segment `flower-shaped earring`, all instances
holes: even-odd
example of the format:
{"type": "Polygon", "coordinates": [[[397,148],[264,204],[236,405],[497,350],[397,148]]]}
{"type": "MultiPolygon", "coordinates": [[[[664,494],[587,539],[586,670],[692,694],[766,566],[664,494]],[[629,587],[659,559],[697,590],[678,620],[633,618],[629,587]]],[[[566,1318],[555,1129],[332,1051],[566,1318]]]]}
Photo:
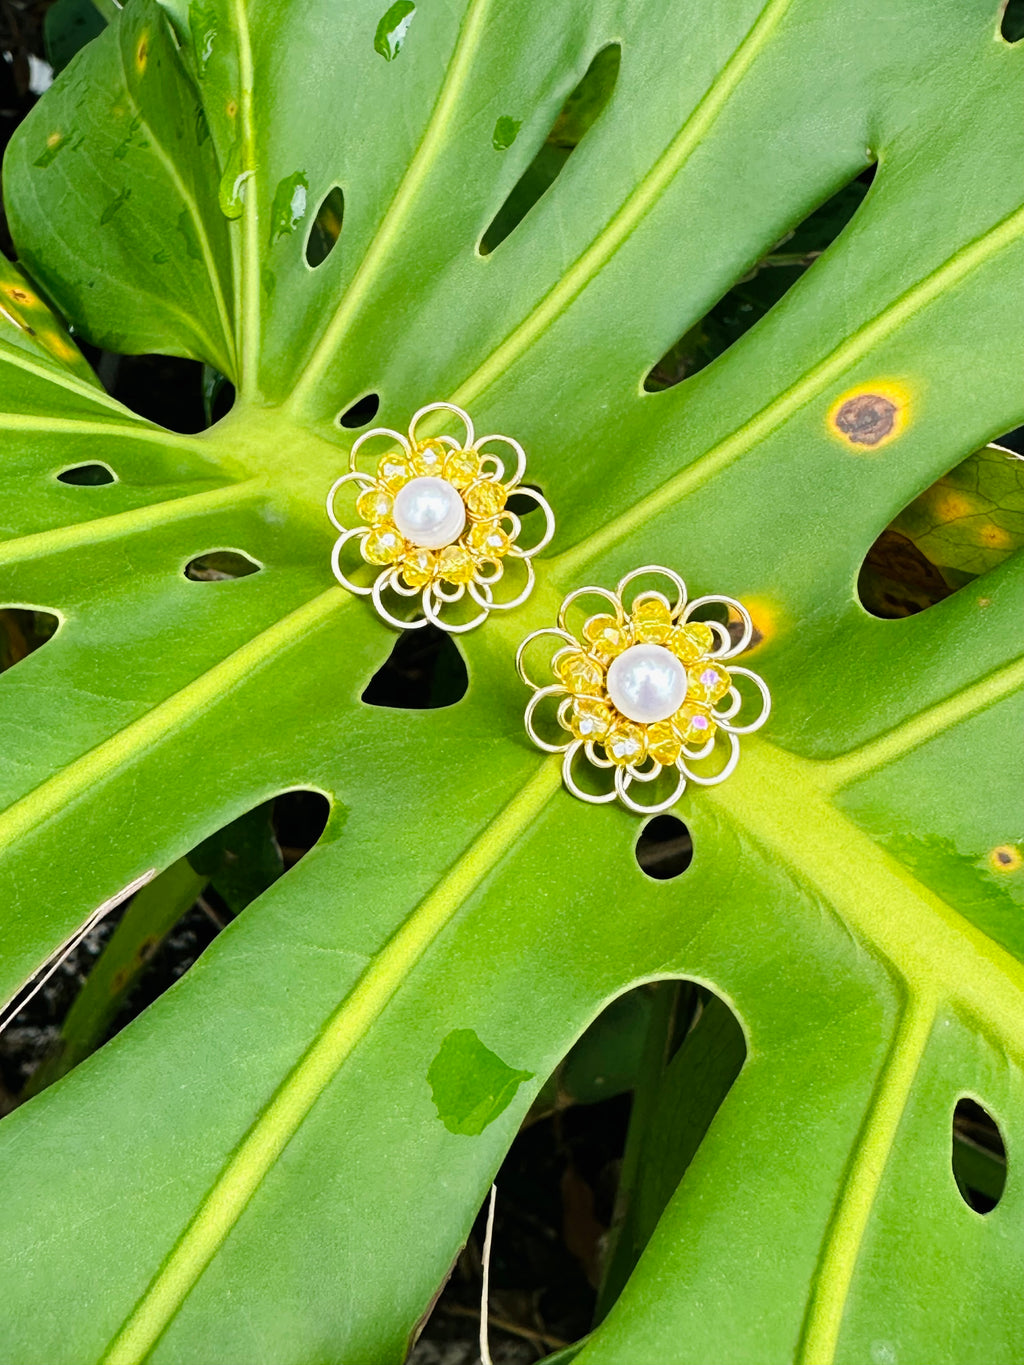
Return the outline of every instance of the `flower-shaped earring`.
{"type": "Polygon", "coordinates": [[[511,437],[495,434],[476,438],[470,416],[456,405],[439,401],[420,408],[411,419],[408,438],[389,428],[376,428],[361,435],[350,449],[350,472],[335,480],[327,496],[327,515],[340,534],[332,554],[332,568],[340,583],[353,593],[371,597],[382,619],[400,629],[419,628],[430,622],[453,634],[473,629],[493,610],[509,610],[527,599],[535,582],[531,559],[549,543],[555,528],[551,507],[536,489],[521,485],[527,461],[522,446],[511,437]],[[522,521],[507,505],[511,493],[536,503],[544,517],[544,531],[533,545],[521,547],[522,521]],[[452,413],[465,425],[463,440],[448,435],[418,439],[417,426],[422,418],[433,411],[452,413]],[[346,546],[356,540],[362,560],[380,570],[370,586],[353,582],[341,560],[346,546]],[[378,460],[374,474],[358,469],[357,458],[369,440],[387,438],[391,448],[378,460]],[[387,593],[395,599],[420,597],[423,615],[406,621],[395,615],[384,600],[387,593]],[[347,527],[338,517],[335,498],[344,486],[355,492],[354,510],[361,523],[347,527]],[[494,591],[510,563],[522,566],[511,599],[499,600],[494,591]],[[482,447],[503,442],[515,455],[515,471],[508,479],[502,459],[482,447]],[[468,597],[475,609],[469,619],[453,620],[449,609],[468,597]]]}
{"type": "Polygon", "coordinates": [[[680,798],[688,781],[702,786],[721,783],[733,772],[739,757],[739,736],[759,729],[769,717],[770,697],[765,681],[749,670],[727,662],[747,648],[754,633],[750,616],[740,602],[725,596],[703,596],[687,604],[686,585],[676,572],[656,566],[645,566],[625,575],[613,592],[594,586],[570,592],[560,607],[557,625],[528,635],[516,655],[520,677],[534,692],[525,712],[526,731],[541,750],[563,753],[563,780],[571,793],[596,805],[618,799],[629,809],[644,815],[666,810],[680,798]],[[526,670],[525,655],[532,642],[544,638],[560,645],[548,662],[556,681],[547,685],[535,683],[526,670]],[[583,790],[573,768],[581,752],[593,769],[613,772],[611,790],[583,790]],[[600,598],[603,610],[584,619],[578,638],[569,627],[569,611],[578,600],[600,598]],[[661,577],[670,581],[670,594],[645,589],[627,602],[626,590],[636,579],[661,577]],[[537,732],[538,708],[548,700],[554,709],[553,739],[537,732]],[[693,619],[700,608],[713,608],[739,624],[737,639],[723,621],[693,619]],[[635,801],[629,791],[634,784],[659,783],[651,803],[635,801]],[[761,708],[754,718],[740,724],[738,715],[758,693],[761,708]],[[718,743],[720,734],[727,738],[727,755],[718,743]],[[741,692],[736,678],[747,679],[741,692]]]}

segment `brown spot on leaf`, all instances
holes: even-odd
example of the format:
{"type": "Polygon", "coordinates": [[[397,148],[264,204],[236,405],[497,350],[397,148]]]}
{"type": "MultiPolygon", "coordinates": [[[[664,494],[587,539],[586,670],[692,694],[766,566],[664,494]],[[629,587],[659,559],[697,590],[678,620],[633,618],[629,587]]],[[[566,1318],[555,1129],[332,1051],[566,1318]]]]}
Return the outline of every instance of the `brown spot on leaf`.
{"type": "Polygon", "coordinates": [[[1024,864],[1024,858],[1018,848],[1012,845],[998,846],[991,850],[988,856],[989,863],[994,871],[1005,873],[1016,871],[1024,864]]]}
{"type": "Polygon", "coordinates": [[[835,417],[835,425],[852,443],[870,446],[876,445],[893,431],[897,410],[896,404],[880,394],[864,393],[849,399],[840,407],[835,417]]]}

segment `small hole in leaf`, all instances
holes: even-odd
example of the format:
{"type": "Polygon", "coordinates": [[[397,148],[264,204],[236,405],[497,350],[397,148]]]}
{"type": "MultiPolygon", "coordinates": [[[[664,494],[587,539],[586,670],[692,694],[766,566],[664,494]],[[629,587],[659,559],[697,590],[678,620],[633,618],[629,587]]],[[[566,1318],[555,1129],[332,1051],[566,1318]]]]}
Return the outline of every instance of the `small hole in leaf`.
{"type": "Polygon", "coordinates": [[[974,1100],[964,1097],[958,1101],[954,1111],[952,1126],[952,1168],[960,1194],[969,1207],[982,1214],[988,1213],[999,1203],[1005,1187],[1007,1168],[1005,1145],[997,1123],[990,1113],[974,1100]]]}
{"type": "Polygon", "coordinates": [[[57,474],[57,480],[67,485],[87,487],[105,485],[117,482],[116,476],[109,466],[99,463],[88,463],[70,467],[57,474]]]}
{"type": "Polygon", "coordinates": [[[339,421],[342,426],[351,429],[359,428],[368,424],[377,414],[380,404],[380,396],[376,393],[369,393],[357,400],[339,416],[339,421]]]}
{"type": "Polygon", "coordinates": [[[649,821],[641,833],[635,848],[635,856],[640,867],[645,874],[654,879],[665,880],[677,877],[690,866],[693,855],[693,843],[687,826],[678,818],[669,814],[659,814],[649,821]]]}
{"type": "Polygon", "coordinates": [[[514,230],[560,175],[568,159],[608,103],[617,82],[621,58],[621,47],[613,43],[598,52],[579,83],[568,96],[539,152],[513,189],[481,238],[479,249],[481,255],[489,254],[514,230]]]}
{"type": "Polygon", "coordinates": [[[825,201],[781,238],[700,320],[692,324],[645,376],[644,389],[651,393],[670,388],[704,368],[733,345],[776,305],[849,223],[871,185],[876,168],[873,164],[825,201]]]}
{"type": "Polygon", "coordinates": [[[1024,527],[1019,509],[1024,501],[1024,458],[993,444],[978,451],[923,492],[892,520],[868,551],[858,576],[858,593],[864,609],[882,619],[904,618],[933,606],[1002,564],[1012,554],[1024,546],[1024,527]]]}
{"type": "Polygon", "coordinates": [[[451,636],[429,623],[425,628],[402,632],[388,658],[370,681],[362,695],[362,701],[371,705],[401,709],[433,709],[453,705],[465,695],[468,687],[468,675],[464,660],[451,636]]]}
{"type": "Polygon", "coordinates": [[[0,607],[0,674],[11,668],[53,638],[60,623],[56,615],[43,609],[18,607],[0,607]]]}
{"type": "Polygon", "coordinates": [[[45,981],[48,963],[4,1011],[0,1023],[0,1092],[6,1110],[46,1088],[111,1039],[184,975],[218,934],[253,901],[305,856],[321,837],[331,809],[322,792],[289,791],[246,812],[209,836],[172,866],[89,929],[45,981]]]}
{"type": "Polygon", "coordinates": [[[199,582],[213,582],[238,579],[260,572],[263,567],[242,552],[235,550],[215,550],[196,557],[187,564],[184,571],[186,578],[199,582]]]}
{"type": "Polygon", "coordinates": [[[344,194],[340,187],[334,186],[323,199],[312,224],[306,244],[305,253],[308,264],[314,268],[323,263],[334,248],[339,237],[343,222],[344,210],[344,194]]]}
{"type": "Polygon", "coordinates": [[[1003,11],[1000,29],[1001,36],[1009,43],[1014,43],[1024,38],[1024,0],[1006,0],[1003,11]]]}

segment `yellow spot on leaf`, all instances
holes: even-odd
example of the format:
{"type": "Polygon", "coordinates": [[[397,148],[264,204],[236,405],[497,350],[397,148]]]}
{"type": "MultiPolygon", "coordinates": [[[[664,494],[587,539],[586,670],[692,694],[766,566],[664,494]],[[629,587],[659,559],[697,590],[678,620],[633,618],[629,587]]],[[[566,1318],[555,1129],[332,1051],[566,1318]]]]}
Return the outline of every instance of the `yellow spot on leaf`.
{"type": "Polygon", "coordinates": [[[148,30],[141,35],[137,45],[135,56],[135,61],[137,69],[140,75],[144,72],[148,58],[148,45],[149,37],[148,30]]]}
{"type": "Polygon", "coordinates": [[[63,135],[60,131],[54,131],[46,138],[46,146],[49,148],[55,148],[60,145],[63,135]]]}
{"type": "Polygon", "coordinates": [[[910,391],[900,382],[889,380],[873,380],[846,391],[837,398],[828,410],[827,425],[830,434],[847,445],[862,451],[872,451],[893,440],[901,434],[907,424],[910,401],[910,391]]]}
{"type": "Polygon", "coordinates": [[[985,546],[992,548],[1004,548],[1012,545],[1012,536],[1006,531],[993,523],[988,523],[980,529],[980,539],[985,546]]]}
{"type": "Polygon", "coordinates": [[[744,598],[744,603],[750,614],[753,626],[753,633],[750,645],[745,653],[751,653],[773,640],[778,633],[782,614],[779,605],[764,598],[753,598],[744,598]]]}

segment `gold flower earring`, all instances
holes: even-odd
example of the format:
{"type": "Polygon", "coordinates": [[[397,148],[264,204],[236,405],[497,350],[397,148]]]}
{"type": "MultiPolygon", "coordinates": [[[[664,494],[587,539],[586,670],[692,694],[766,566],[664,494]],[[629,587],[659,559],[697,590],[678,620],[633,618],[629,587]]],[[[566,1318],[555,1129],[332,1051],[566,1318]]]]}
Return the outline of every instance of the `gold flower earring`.
{"type": "Polygon", "coordinates": [[[476,438],[470,415],[452,403],[438,402],[421,407],[410,420],[408,436],[387,428],[376,428],[357,438],[350,453],[349,470],[332,484],[326,503],[328,516],[339,533],[332,555],[332,568],[339,582],[353,594],[370,596],[381,619],[399,629],[421,628],[429,622],[452,634],[468,631],[482,622],[492,610],[510,610],[528,599],[535,580],[531,559],[550,543],[555,527],[553,511],[538,490],[522,484],[527,458],[521,445],[511,437],[495,434],[476,438]],[[512,494],[537,504],[545,526],[533,544],[522,545],[523,519],[506,505],[512,494]],[[447,434],[421,439],[416,435],[419,421],[433,411],[453,414],[465,426],[462,438],[447,434]],[[357,542],[362,562],[380,569],[371,585],[353,582],[354,565],[344,566],[343,557],[350,543],[357,542]],[[356,461],[368,441],[387,439],[390,448],[378,459],[373,473],[362,471],[356,461]],[[338,516],[336,500],[343,488],[355,494],[354,511],[359,523],[347,526],[338,516]],[[422,614],[408,619],[395,615],[402,599],[418,598],[422,614]],[[488,447],[497,444],[509,448],[516,464],[509,478],[503,460],[488,447]],[[512,580],[512,597],[502,600],[496,589],[512,580]]]}
{"type": "Polygon", "coordinates": [[[524,640],[517,654],[518,673],[533,693],[524,713],[527,732],[539,749],[562,754],[565,786],[580,799],[596,805],[618,800],[630,810],[644,815],[664,811],[680,799],[688,782],[708,786],[727,780],[739,760],[739,736],[758,730],[769,717],[771,701],[766,683],[753,671],[728,662],[748,648],[754,630],[748,611],[734,598],[710,595],[688,602],[684,581],[670,569],[646,565],[624,576],[614,591],[590,586],[571,592],[561,604],[557,626],[535,631],[524,640]],[[543,639],[559,646],[548,661],[555,682],[536,683],[526,669],[525,656],[533,642],[543,639]],[[578,636],[570,628],[569,612],[577,602],[589,598],[603,609],[584,619],[578,636]],[[628,599],[626,590],[639,578],[668,580],[668,592],[649,588],[628,599]],[[555,710],[547,738],[536,729],[545,702],[555,710]],[[653,784],[654,800],[636,801],[630,791],[638,784],[653,784]],[[701,608],[716,609],[731,622],[694,618],[701,608]],[[577,761],[582,755],[590,769],[587,788],[581,787],[577,761]],[[741,723],[740,713],[759,701],[757,714],[741,723]],[[603,772],[612,776],[611,788],[599,780],[603,772]]]}

